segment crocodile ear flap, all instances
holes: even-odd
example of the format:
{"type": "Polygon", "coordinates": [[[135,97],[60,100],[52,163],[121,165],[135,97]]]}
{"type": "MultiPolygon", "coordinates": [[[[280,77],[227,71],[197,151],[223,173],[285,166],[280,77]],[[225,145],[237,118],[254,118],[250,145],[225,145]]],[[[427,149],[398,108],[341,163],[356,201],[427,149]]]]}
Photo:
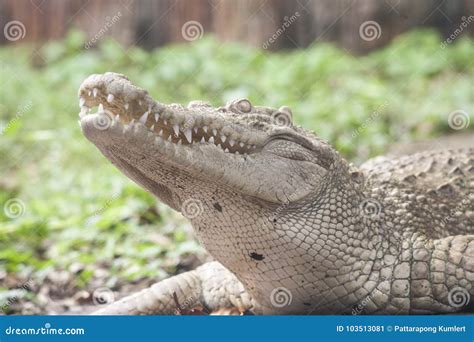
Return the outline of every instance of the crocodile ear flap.
{"type": "Polygon", "coordinates": [[[293,125],[293,121],[292,112],[290,108],[286,106],[282,106],[271,114],[274,124],[275,124],[279,126],[287,126],[291,127],[293,125]]]}

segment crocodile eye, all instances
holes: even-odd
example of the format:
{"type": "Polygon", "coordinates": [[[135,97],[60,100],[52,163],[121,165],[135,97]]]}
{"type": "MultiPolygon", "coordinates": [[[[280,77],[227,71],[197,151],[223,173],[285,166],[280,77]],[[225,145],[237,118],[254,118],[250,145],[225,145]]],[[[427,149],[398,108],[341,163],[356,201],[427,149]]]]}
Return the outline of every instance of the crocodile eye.
{"type": "Polygon", "coordinates": [[[249,100],[245,99],[238,99],[228,103],[227,108],[232,111],[236,113],[248,113],[252,112],[253,108],[249,100]]]}
{"type": "Polygon", "coordinates": [[[248,113],[251,112],[252,108],[252,106],[250,102],[246,99],[240,99],[236,104],[237,108],[242,112],[244,113],[248,113]]]}

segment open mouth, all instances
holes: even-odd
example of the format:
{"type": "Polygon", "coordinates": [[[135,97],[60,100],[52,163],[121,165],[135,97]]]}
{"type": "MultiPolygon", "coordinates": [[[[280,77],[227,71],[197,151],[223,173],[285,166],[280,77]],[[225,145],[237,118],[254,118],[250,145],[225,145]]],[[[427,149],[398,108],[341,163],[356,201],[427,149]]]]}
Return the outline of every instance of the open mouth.
{"type": "Polygon", "coordinates": [[[285,106],[278,109],[254,106],[244,98],[227,103],[225,107],[214,108],[206,103],[195,101],[185,106],[177,104],[163,104],[155,100],[146,91],[134,85],[125,76],[116,73],[89,76],[79,88],[80,125],[86,138],[93,142],[100,151],[128,176],[162,198],[167,191],[162,189],[169,181],[175,182],[177,179],[192,179],[192,181],[225,186],[239,194],[265,201],[265,203],[286,203],[289,199],[295,201],[306,196],[312,184],[319,184],[321,177],[319,176],[326,171],[314,159],[311,142],[305,136],[303,131],[298,131],[291,123],[291,112],[285,106]],[[298,173],[292,172],[292,168],[287,166],[298,163],[303,171],[298,173]],[[92,108],[98,108],[96,113],[90,114],[92,108]],[[283,118],[283,125],[278,122],[278,118],[283,118]],[[309,184],[308,186],[300,187],[299,184],[309,184]],[[301,188],[296,194],[294,188],[301,188]],[[304,135],[300,138],[296,131],[304,135]]]}
{"type": "Polygon", "coordinates": [[[191,146],[198,144],[213,145],[226,153],[246,155],[252,153],[257,147],[255,143],[241,134],[237,134],[233,128],[226,126],[223,118],[206,116],[206,112],[210,112],[213,107],[200,103],[192,104],[187,108],[180,105],[163,105],[155,101],[144,91],[138,92],[134,86],[136,92],[130,92],[136,96],[119,96],[111,92],[106,91],[111,85],[97,82],[97,86],[91,88],[87,86],[86,79],[79,92],[79,105],[81,109],[79,116],[81,120],[91,112],[91,108],[98,107],[96,128],[104,130],[113,124],[119,124],[123,126],[124,131],[136,125],[142,125],[157,137],[177,145],[191,146]]]}

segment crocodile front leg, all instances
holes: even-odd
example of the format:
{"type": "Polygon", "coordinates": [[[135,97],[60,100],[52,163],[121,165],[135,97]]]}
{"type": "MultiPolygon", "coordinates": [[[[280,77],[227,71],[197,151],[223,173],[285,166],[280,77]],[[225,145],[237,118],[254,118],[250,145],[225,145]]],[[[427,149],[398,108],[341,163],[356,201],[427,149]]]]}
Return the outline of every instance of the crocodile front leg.
{"type": "Polygon", "coordinates": [[[173,296],[175,292],[181,306],[188,309],[198,306],[203,306],[211,311],[226,308],[237,308],[241,313],[253,307],[252,300],[236,277],[218,262],[211,262],[203,265],[194,270],[180,274],[157,283],[137,293],[122,299],[92,314],[99,315],[135,315],[158,314],[174,314],[177,308],[173,296]]]}

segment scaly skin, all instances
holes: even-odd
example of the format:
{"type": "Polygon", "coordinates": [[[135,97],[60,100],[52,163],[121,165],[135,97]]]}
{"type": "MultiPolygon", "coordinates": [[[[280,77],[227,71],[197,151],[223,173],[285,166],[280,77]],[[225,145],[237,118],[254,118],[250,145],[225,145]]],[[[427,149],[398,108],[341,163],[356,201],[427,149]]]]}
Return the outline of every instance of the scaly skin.
{"type": "Polygon", "coordinates": [[[166,280],[97,312],[101,314],[165,314],[174,312],[173,292],[177,293],[179,302],[191,307],[199,303],[212,310],[234,306],[242,311],[251,309],[258,314],[317,314],[358,313],[383,314],[445,313],[467,310],[469,299],[474,295],[474,153],[473,149],[421,153],[396,159],[378,158],[357,168],[349,164],[328,144],[309,132],[292,124],[289,108],[254,107],[245,99],[229,103],[226,107],[216,108],[201,102],[193,102],[187,107],[157,103],[143,90],[135,86],[123,75],[108,73],[91,76],[82,83],[79,92],[81,109],[80,124],[85,136],[126,175],[171,207],[190,219],[200,241],[216,261],[166,280]],[[88,114],[89,108],[99,106],[99,113],[88,114]]]}

